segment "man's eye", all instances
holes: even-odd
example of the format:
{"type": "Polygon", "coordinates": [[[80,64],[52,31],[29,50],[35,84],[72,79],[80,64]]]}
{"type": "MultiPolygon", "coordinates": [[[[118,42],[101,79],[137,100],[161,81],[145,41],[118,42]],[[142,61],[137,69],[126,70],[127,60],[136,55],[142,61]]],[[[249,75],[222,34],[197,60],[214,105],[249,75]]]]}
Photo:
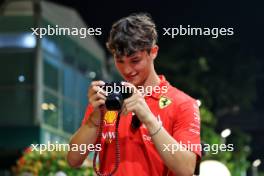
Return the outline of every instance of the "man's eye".
{"type": "Polygon", "coordinates": [[[132,63],[137,63],[141,60],[133,60],[132,63]]]}
{"type": "Polygon", "coordinates": [[[123,63],[123,61],[121,60],[116,60],[117,63],[123,63]]]}

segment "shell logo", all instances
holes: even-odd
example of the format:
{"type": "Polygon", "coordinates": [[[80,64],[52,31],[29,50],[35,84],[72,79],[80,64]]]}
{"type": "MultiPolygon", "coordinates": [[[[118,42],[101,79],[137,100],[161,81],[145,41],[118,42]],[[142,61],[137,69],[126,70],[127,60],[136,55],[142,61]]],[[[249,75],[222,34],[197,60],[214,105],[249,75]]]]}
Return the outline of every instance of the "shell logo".
{"type": "Polygon", "coordinates": [[[104,117],[104,120],[106,124],[111,125],[109,124],[114,124],[116,119],[117,119],[117,112],[115,111],[107,111],[104,117]]]}

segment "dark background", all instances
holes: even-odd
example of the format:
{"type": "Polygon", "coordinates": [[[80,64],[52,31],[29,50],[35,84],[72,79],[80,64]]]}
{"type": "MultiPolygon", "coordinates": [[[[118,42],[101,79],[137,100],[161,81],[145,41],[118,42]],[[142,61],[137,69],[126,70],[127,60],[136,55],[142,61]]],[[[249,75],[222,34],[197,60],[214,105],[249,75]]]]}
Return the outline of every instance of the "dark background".
{"type": "MultiPolygon", "coordinates": [[[[135,12],[146,12],[150,13],[157,25],[160,35],[163,27],[171,27],[182,24],[188,24],[200,27],[233,27],[235,31],[235,35],[239,35],[242,40],[243,47],[249,51],[259,54],[262,47],[261,37],[263,37],[262,30],[264,26],[263,13],[263,2],[255,0],[250,2],[245,0],[239,1],[202,1],[163,1],[159,0],[153,1],[144,0],[124,1],[119,0],[115,1],[81,1],[59,0],[55,0],[51,1],[76,9],[89,26],[94,27],[102,27],[104,34],[98,37],[103,46],[107,38],[108,32],[111,27],[112,23],[120,18],[135,12]]],[[[165,42],[174,42],[172,39],[165,42]]],[[[159,37],[162,42],[164,37],[159,37]]]]}

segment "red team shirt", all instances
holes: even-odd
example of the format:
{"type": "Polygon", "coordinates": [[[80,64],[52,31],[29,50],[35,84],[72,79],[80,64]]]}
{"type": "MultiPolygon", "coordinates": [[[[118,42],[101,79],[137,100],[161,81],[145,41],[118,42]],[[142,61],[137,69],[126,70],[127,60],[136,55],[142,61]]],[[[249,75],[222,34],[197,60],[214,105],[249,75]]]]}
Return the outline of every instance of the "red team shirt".
{"type": "MultiPolygon", "coordinates": [[[[163,127],[177,142],[190,146],[190,144],[200,145],[200,125],[199,108],[197,102],[192,98],[183,92],[172,86],[166,80],[164,76],[160,76],[160,82],[159,86],[161,91],[166,85],[167,91],[154,92],[149,96],[145,96],[145,100],[155,117],[162,123],[163,127]]],[[[148,131],[144,125],[141,125],[139,129],[135,132],[132,132],[130,126],[132,118],[132,114],[130,113],[126,116],[121,116],[120,120],[119,129],[120,157],[120,163],[117,171],[115,175],[120,176],[170,176],[174,175],[168,169],[160,157],[149,135],[148,131]]],[[[99,153],[101,173],[109,172],[113,170],[115,162],[115,123],[117,116],[117,112],[113,111],[107,111],[104,117],[104,123],[105,123],[102,135],[102,149],[99,153]]],[[[90,104],[87,108],[82,124],[85,124],[93,110],[92,106],[90,104]]],[[[187,148],[201,157],[201,151],[199,147],[187,148]]]]}

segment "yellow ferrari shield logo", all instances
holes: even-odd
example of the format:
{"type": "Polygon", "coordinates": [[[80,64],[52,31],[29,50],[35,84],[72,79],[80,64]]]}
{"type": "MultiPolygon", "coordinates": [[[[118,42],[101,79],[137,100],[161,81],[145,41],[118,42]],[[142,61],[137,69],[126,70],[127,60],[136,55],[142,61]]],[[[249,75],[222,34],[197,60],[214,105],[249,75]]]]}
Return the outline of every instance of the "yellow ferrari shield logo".
{"type": "Polygon", "coordinates": [[[166,107],[171,104],[171,100],[167,98],[162,96],[159,101],[159,105],[160,109],[162,109],[166,107]]]}
{"type": "Polygon", "coordinates": [[[106,124],[114,124],[115,121],[117,117],[117,112],[115,111],[108,111],[105,113],[104,120],[106,124]]]}

